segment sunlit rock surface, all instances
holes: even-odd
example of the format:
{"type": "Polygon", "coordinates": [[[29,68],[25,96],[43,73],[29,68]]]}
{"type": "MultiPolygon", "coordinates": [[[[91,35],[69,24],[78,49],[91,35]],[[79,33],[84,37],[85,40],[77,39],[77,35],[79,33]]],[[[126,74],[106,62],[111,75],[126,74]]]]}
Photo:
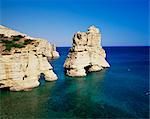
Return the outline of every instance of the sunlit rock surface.
{"type": "Polygon", "coordinates": [[[50,65],[49,60],[59,57],[59,53],[56,51],[56,47],[48,42],[47,40],[37,38],[33,38],[24,34],[21,33],[14,30],[12,30],[3,26],[0,26],[0,88],[8,88],[12,91],[28,90],[33,88],[39,86],[39,78],[42,72],[45,76],[45,80],[50,81],[52,81],[57,80],[57,76],[53,71],[53,67],[50,65]]]}
{"type": "Polygon", "coordinates": [[[102,48],[101,43],[101,34],[99,30],[99,29],[94,26],[90,26],[92,27],[89,27],[87,32],[78,32],[74,35],[73,40],[72,48],[70,50],[67,58],[64,64],[65,71],[66,75],[73,76],[86,76],[87,72],[98,71],[102,70],[103,68],[110,67],[109,63],[107,62],[105,58],[106,58],[106,54],[104,49],[102,48]]]}

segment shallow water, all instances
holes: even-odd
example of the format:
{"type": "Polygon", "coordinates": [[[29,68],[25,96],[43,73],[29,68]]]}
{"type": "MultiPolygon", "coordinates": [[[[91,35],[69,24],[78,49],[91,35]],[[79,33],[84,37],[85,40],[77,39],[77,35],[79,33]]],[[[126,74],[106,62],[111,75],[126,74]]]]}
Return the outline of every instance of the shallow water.
{"type": "Polygon", "coordinates": [[[98,72],[89,73],[86,77],[78,78],[69,77],[64,75],[63,71],[63,64],[68,53],[69,48],[62,47],[57,49],[61,56],[59,59],[52,61],[55,73],[58,75],[59,79],[53,82],[45,82],[42,75],[40,80],[41,84],[38,88],[33,89],[32,91],[26,92],[10,92],[5,90],[1,90],[0,97],[0,118],[11,118],[15,119],[28,118],[66,118],[83,118],[87,117],[92,118],[92,117],[103,118],[109,117],[112,118],[116,117],[131,118],[148,118],[149,114],[149,95],[146,94],[149,90],[149,59],[148,53],[149,47],[105,47],[107,55],[107,59],[111,65],[111,67],[102,71],[98,72]]]}

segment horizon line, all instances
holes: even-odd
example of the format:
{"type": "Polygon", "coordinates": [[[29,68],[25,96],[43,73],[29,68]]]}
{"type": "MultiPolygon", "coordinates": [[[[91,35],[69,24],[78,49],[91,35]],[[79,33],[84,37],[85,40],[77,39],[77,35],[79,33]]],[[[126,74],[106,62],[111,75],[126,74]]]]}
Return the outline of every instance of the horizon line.
{"type": "MultiPolygon", "coordinates": [[[[150,45],[146,46],[141,46],[143,45],[139,46],[101,46],[104,47],[150,47],[150,45]]],[[[73,47],[71,46],[55,46],[58,47],[73,47]]]]}

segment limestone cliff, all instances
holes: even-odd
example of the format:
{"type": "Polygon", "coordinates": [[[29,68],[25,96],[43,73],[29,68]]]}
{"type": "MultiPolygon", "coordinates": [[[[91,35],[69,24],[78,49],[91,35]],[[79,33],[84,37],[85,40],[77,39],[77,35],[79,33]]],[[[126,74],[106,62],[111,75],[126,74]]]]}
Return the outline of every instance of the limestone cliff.
{"type": "Polygon", "coordinates": [[[57,79],[57,75],[53,72],[53,69],[49,62],[50,59],[57,58],[59,57],[59,54],[56,50],[55,46],[51,44],[48,43],[48,41],[42,39],[34,38],[31,37],[16,31],[10,29],[3,26],[0,26],[0,88],[8,88],[12,91],[28,90],[29,89],[39,86],[39,78],[42,72],[45,76],[45,80],[50,81],[56,80],[57,79]]]}
{"type": "Polygon", "coordinates": [[[87,71],[88,72],[97,71],[101,70],[106,67],[110,67],[109,63],[105,60],[106,56],[106,54],[104,50],[101,45],[101,35],[99,29],[94,26],[90,26],[92,27],[89,27],[87,32],[78,32],[74,35],[73,39],[73,43],[72,48],[71,48],[68,56],[64,64],[65,71],[67,75],[72,76],[86,76],[87,71]]]}

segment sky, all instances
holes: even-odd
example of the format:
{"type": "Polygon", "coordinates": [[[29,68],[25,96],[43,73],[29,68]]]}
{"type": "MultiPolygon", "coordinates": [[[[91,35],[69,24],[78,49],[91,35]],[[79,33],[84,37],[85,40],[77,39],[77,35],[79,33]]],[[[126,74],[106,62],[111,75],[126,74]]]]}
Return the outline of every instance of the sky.
{"type": "Polygon", "coordinates": [[[149,16],[149,7],[148,0],[0,0],[0,23],[5,26],[27,34],[33,37],[38,37],[43,38],[48,40],[52,43],[56,44],[56,46],[72,46],[72,38],[75,33],[79,31],[86,31],[89,26],[94,25],[100,29],[102,36],[102,45],[105,46],[149,46],[149,20],[148,22],[149,16]]]}

